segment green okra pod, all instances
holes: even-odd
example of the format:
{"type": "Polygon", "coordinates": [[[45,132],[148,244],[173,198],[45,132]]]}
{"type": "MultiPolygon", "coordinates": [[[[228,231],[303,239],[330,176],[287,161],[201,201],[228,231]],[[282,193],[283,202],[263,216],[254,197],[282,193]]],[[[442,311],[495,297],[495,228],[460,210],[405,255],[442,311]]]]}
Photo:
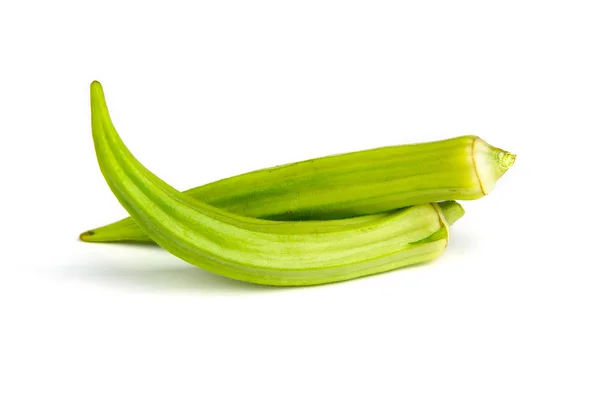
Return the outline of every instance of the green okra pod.
{"type": "MultiPolygon", "coordinates": [[[[320,158],[256,171],[213,182],[184,192],[188,196],[240,215],[272,220],[329,220],[385,212],[411,205],[448,200],[472,200],[480,198],[492,191],[497,181],[511,166],[515,160],[515,155],[492,146],[477,136],[463,136],[446,140],[426,143],[386,147],[320,158]]],[[[80,236],[82,240],[98,242],[119,241],[147,241],[151,240],[130,217],[112,224],[87,231],[80,236]]]]}
{"type": "Polygon", "coordinates": [[[240,215],[210,205],[179,192],[153,174],[134,158],[121,140],[111,121],[100,84],[94,81],[91,86],[92,130],[99,166],[110,188],[144,233],[168,251],[188,262],[224,276],[254,283],[276,285],[312,285],[345,280],[386,271],[432,259],[443,252],[448,242],[449,224],[463,215],[463,209],[454,201],[416,205],[389,212],[332,221],[304,221],[296,222],[264,220],[240,215]]]}

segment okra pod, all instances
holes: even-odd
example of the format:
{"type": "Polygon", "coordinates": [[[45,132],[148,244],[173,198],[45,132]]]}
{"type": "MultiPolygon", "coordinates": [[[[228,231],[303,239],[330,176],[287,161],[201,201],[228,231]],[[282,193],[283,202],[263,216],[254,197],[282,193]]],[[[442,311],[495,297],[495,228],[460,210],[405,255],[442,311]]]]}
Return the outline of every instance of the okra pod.
{"type": "Polygon", "coordinates": [[[176,190],[153,174],[134,158],[120,138],[111,121],[101,85],[94,81],[91,86],[92,131],[99,166],[110,188],[144,233],[168,251],[186,261],[223,276],[254,283],[274,285],[311,285],[340,281],[382,272],[435,258],[443,252],[448,242],[449,223],[462,216],[463,210],[457,202],[428,203],[388,212],[333,221],[302,221],[296,222],[264,220],[240,215],[208,204],[176,190]]]}
{"type": "MultiPolygon", "coordinates": [[[[497,181],[515,162],[515,155],[492,146],[477,136],[463,136],[434,142],[386,147],[319,158],[251,172],[210,183],[184,192],[187,196],[236,214],[270,220],[331,220],[384,212],[412,205],[449,200],[472,200],[480,198],[492,191],[497,181]]],[[[132,218],[127,218],[112,224],[87,231],[80,236],[81,240],[98,242],[121,241],[152,241],[132,218]]]]}

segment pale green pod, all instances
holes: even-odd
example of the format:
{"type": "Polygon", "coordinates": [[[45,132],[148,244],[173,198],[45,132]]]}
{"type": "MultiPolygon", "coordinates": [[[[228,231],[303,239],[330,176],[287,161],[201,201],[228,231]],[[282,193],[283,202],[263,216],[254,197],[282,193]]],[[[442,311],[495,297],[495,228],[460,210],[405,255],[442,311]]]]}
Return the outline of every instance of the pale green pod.
{"type": "Polygon", "coordinates": [[[307,221],[295,222],[263,220],[239,215],[207,204],[179,192],[155,176],[133,157],[121,140],[110,119],[101,85],[94,81],[91,86],[92,130],[99,165],[110,188],[144,233],[172,254],[188,262],[220,275],[254,283],[273,285],[311,285],[340,281],[382,272],[433,259],[443,252],[448,242],[448,224],[462,216],[464,212],[458,203],[452,201],[440,204],[423,204],[385,213],[331,221],[307,221]]]}
{"type": "MultiPolygon", "coordinates": [[[[472,200],[480,198],[492,191],[497,181],[514,163],[516,156],[486,143],[476,136],[463,136],[446,140],[426,143],[394,146],[325,157],[256,171],[221,180],[185,191],[186,195],[222,209],[241,215],[271,220],[330,220],[390,211],[412,205],[449,200],[472,200]]],[[[130,217],[112,224],[87,231],[80,236],[81,240],[98,242],[119,241],[151,241],[130,217]]]]}

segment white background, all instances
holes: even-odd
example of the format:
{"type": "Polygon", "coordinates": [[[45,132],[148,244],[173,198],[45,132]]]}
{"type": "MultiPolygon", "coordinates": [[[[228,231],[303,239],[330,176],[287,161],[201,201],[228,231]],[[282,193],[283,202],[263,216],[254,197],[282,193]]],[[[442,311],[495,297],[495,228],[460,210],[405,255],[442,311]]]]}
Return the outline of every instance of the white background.
{"type": "Polygon", "coordinates": [[[0,6],[0,324],[0,398],[347,398],[600,398],[600,263],[598,259],[598,197],[593,195],[599,176],[597,138],[600,133],[600,9],[597,1],[410,2],[300,1],[129,2],[1,1],[0,6]],[[448,251],[434,263],[353,281],[312,288],[280,289],[259,287],[219,278],[181,261],[157,247],[79,243],[79,232],[126,216],[99,173],[90,132],[89,85],[95,78],[103,83],[115,125],[134,154],[154,172],[180,190],[250,170],[335,153],[472,134],[519,155],[516,163],[487,198],[463,204],[468,214],[454,226],[448,251]]]}

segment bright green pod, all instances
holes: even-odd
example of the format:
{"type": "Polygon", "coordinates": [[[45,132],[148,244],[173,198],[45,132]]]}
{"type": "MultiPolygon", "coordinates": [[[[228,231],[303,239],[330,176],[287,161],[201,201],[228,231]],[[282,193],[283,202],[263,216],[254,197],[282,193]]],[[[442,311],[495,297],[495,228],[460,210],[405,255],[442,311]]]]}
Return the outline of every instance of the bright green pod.
{"type": "MultiPolygon", "coordinates": [[[[497,181],[515,161],[515,155],[492,146],[476,136],[463,136],[446,140],[426,143],[386,147],[319,158],[252,172],[221,180],[185,191],[186,195],[227,211],[241,215],[270,220],[331,220],[385,212],[412,205],[449,200],[472,200],[480,198],[492,191],[497,181]]],[[[80,236],[81,240],[98,242],[119,241],[151,241],[130,217],[112,224],[87,231],[80,236]]]]}
{"type": "Polygon", "coordinates": [[[134,158],[121,140],[111,121],[101,85],[94,81],[91,86],[92,130],[99,166],[110,188],[144,233],[172,254],[188,262],[220,275],[253,283],[273,285],[312,285],[340,281],[383,272],[432,259],[440,255],[448,244],[449,224],[462,216],[464,212],[458,203],[452,201],[439,204],[433,203],[412,206],[385,213],[331,221],[272,221],[243,216],[212,206],[179,192],[153,174],[134,158]]]}

